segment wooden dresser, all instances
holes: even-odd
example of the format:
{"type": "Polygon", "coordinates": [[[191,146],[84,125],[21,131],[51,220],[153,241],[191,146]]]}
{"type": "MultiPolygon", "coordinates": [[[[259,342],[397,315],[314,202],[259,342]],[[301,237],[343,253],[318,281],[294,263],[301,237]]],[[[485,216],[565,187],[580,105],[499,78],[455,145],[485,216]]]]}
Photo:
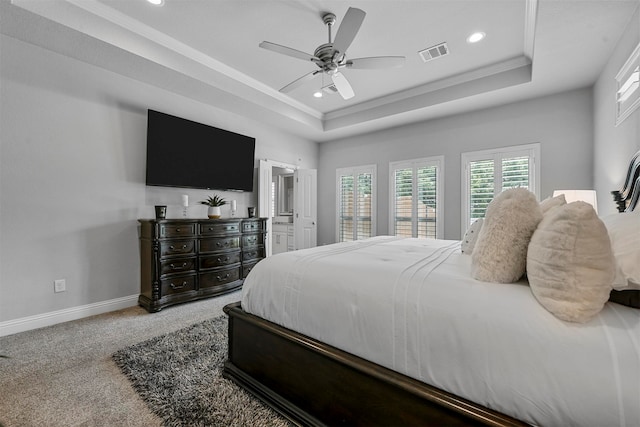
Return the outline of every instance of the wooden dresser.
{"type": "Polygon", "coordinates": [[[242,219],[174,219],[158,220],[140,219],[141,292],[138,303],[150,312],[156,312],[169,305],[215,296],[232,291],[242,286],[243,280],[259,260],[265,257],[265,243],[266,221],[260,218],[246,218],[242,219]]]}

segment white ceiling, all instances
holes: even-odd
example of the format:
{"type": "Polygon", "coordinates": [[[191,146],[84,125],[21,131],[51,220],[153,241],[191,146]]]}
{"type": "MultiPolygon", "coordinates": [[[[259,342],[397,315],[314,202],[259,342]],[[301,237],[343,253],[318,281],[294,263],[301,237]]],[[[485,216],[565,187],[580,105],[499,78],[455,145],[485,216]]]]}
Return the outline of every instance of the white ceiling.
{"type": "Polygon", "coordinates": [[[592,85],[627,25],[640,25],[629,21],[640,0],[215,0],[165,0],[160,8],[141,0],[10,0],[2,0],[3,33],[168,89],[271,124],[316,141],[325,141],[384,128],[592,85]],[[347,58],[394,55],[406,56],[405,67],[388,70],[343,70],[357,95],[348,101],[335,94],[316,99],[311,94],[324,84],[320,73],[311,81],[285,95],[277,90],[318,67],[313,64],[257,47],[264,40],[312,54],[318,45],[328,42],[328,33],[321,16],[327,11],[337,15],[334,36],[349,6],[365,10],[367,17],[347,52],[347,58]],[[424,64],[417,51],[447,41],[451,54],[424,64]],[[471,46],[465,38],[474,31],[486,32],[486,39],[471,46]]]}

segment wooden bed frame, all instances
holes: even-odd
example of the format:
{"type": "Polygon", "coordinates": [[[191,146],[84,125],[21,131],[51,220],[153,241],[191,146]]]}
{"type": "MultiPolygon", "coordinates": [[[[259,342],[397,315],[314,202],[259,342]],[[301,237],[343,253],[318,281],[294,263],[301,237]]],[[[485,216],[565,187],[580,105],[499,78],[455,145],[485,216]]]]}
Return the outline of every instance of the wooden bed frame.
{"type": "MultiPolygon", "coordinates": [[[[393,371],[243,311],[238,302],[226,306],[224,310],[229,317],[229,354],[222,374],[253,394],[296,425],[311,426],[335,425],[354,426],[388,426],[435,425],[458,426],[481,425],[504,426],[524,426],[528,424],[393,371]]],[[[623,188],[612,193],[620,211],[632,211],[637,204],[640,192],[640,150],[632,159],[623,188]]]]}
{"type": "Polygon", "coordinates": [[[340,425],[349,426],[398,426],[425,425],[426,419],[432,425],[462,426],[477,425],[510,426],[524,426],[528,424],[483,407],[338,349],[245,312],[238,302],[225,306],[224,311],[229,315],[229,358],[224,366],[223,375],[246,389],[295,424],[306,426],[340,425]]]}

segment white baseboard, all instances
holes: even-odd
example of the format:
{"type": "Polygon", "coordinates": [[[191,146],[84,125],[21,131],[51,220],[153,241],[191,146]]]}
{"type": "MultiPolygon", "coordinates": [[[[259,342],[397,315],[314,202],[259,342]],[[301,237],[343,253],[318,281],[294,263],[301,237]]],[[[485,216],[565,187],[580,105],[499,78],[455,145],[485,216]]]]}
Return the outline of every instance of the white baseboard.
{"type": "Polygon", "coordinates": [[[138,294],[129,296],[61,310],[41,314],[7,321],[0,323],[0,337],[65,322],[130,307],[134,306],[138,304],[138,294]]]}

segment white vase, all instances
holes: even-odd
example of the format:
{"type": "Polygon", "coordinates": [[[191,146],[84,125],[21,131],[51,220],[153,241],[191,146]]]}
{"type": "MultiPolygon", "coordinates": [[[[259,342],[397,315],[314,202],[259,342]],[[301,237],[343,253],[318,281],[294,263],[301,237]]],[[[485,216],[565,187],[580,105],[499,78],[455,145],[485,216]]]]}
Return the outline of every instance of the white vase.
{"type": "Polygon", "coordinates": [[[216,219],[221,217],[221,208],[218,206],[210,206],[207,213],[209,218],[212,219],[216,219]]]}

